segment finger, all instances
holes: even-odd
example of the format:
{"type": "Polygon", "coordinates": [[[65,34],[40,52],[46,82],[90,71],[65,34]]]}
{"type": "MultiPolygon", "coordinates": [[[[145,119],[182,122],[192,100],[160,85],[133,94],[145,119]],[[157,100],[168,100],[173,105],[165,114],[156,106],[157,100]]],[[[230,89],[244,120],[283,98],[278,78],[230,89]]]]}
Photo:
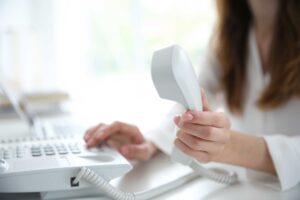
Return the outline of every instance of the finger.
{"type": "Polygon", "coordinates": [[[125,145],[120,148],[120,153],[125,157],[130,160],[136,159],[139,160],[148,160],[150,155],[149,150],[147,143],[142,143],[144,144],[139,144],[137,145],[133,144],[125,145]]]}
{"type": "Polygon", "coordinates": [[[209,105],[205,91],[202,87],[201,90],[201,97],[203,109],[203,111],[211,111],[210,105],[209,105]]]}
{"type": "Polygon", "coordinates": [[[124,136],[130,138],[133,143],[137,143],[138,144],[143,142],[144,140],[143,136],[142,135],[139,131],[137,127],[120,122],[114,122],[114,123],[100,127],[95,131],[94,132],[92,136],[88,141],[87,143],[88,147],[97,145],[98,144],[103,141],[105,141],[109,139],[111,137],[117,134],[119,134],[126,135],[124,136]]]}
{"type": "Polygon", "coordinates": [[[115,134],[111,136],[110,136],[109,140],[112,140],[117,141],[124,144],[133,143],[134,143],[131,138],[126,135],[121,133],[116,133],[118,134],[115,134]]]}
{"type": "Polygon", "coordinates": [[[86,143],[88,141],[91,136],[91,132],[95,131],[93,130],[96,129],[96,126],[94,126],[92,127],[86,131],[83,138],[85,141],[86,143]]]}
{"type": "Polygon", "coordinates": [[[94,131],[99,127],[105,125],[102,123],[99,124],[90,128],[85,132],[84,139],[86,142],[88,141],[94,131]]]}
{"type": "Polygon", "coordinates": [[[180,119],[181,120],[185,122],[187,122],[201,125],[212,126],[220,128],[230,128],[230,121],[229,119],[224,113],[220,112],[204,112],[190,111],[185,112],[187,113],[183,113],[180,119]]]}
{"type": "Polygon", "coordinates": [[[180,120],[180,116],[175,116],[173,119],[174,123],[177,125],[179,125],[180,120]]]}
{"type": "Polygon", "coordinates": [[[90,133],[90,137],[88,138],[87,143],[86,141],[88,147],[92,147],[96,146],[100,143],[104,141],[105,141],[105,140],[97,136],[101,134],[102,134],[103,130],[109,125],[104,125],[100,126],[96,126],[98,127],[94,130],[95,131],[90,133]]]}
{"type": "Polygon", "coordinates": [[[209,153],[210,154],[215,154],[220,152],[223,150],[223,146],[222,143],[214,142],[197,138],[197,137],[187,134],[183,132],[178,132],[177,137],[178,138],[185,144],[189,147],[194,150],[200,151],[204,151],[209,153]]]}
{"type": "Polygon", "coordinates": [[[110,139],[111,140],[106,141],[109,146],[115,149],[119,150],[119,149],[126,144],[128,143],[126,143],[124,144],[122,141],[110,139]]]}
{"type": "Polygon", "coordinates": [[[224,142],[228,140],[229,136],[229,132],[222,130],[224,129],[217,128],[210,126],[203,126],[190,123],[183,123],[185,124],[180,127],[179,131],[181,131],[196,137],[202,139],[210,141],[219,142],[224,142]]]}
{"type": "Polygon", "coordinates": [[[187,155],[191,156],[192,157],[203,163],[206,163],[210,161],[211,160],[210,156],[207,152],[201,151],[196,151],[192,149],[185,144],[181,141],[178,139],[176,139],[175,142],[175,146],[181,150],[181,151],[187,155]]]}
{"type": "Polygon", "coordinates": [[[125,123],[116,121],[117,122],[115,122],[108,126],[100,132],[96,136],[98,140],[104,140],[108,138],[112,135],[116,133],[118,133],[125,134],[126,136],[131,138],[134,143],[142,143],[144,140],[143,136],[140,134],[138,128],[134,126],[126,124],[125,123]]]}
{"type": "Polygon", "coordinates": [[[109,146],[115,149],[120,149],[124,144],[117,140],[108,140],[107,143],[109,146]]]}
{"type": "Polygon", "coordinates": [[[125,135],[121,134],[114,134],[116,135],[112,135],[106,142],[107,144],[115,149],[119,149],[123,146],[127,144],[131,144],[132,142],[130,138],[125,135]]]}

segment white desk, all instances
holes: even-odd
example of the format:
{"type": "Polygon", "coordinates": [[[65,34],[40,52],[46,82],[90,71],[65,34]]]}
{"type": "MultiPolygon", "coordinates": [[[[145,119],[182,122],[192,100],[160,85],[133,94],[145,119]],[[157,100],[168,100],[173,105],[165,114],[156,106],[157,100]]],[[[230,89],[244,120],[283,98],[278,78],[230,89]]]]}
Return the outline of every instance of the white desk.
{"type": "MultiPolygon", "coordinates": [[[[300,199],[300,186],[287,192],[282,192],[265,187],[261,184],[250,182],[246,179],[245,170],[239,167],[233,167],[238,172],[240,181],[239,183],[231,186],[222,185],[201,177],[190,182],[184,186],[168,192],[154,199],[179,200],[177,199],[196,200],[202,199],[209,200],[224,200],[241,199],[245,200],[262,199],[266,200],[289,199],[300,199]]],[[[113,182],[117,187],[127,191],[138,191],[151,188],[158,184],[158,182],[162,183],[162,179],[167,180],[171,180],[175,178],[174,172],[178,171],[178,175],[186,171],[185,167],[172,163],[168,157],[162,153],[155,156],[153,159],[146,163],[141,163],[136,166],[133,171],[124,177],[118,179],[113,182]]]]}
{"type": "MultiPolygon", "coordinates": [[[[229,200],[238,199],[249,200],[257,199],[272,200],[300,200],[300,186],[286,192],[281,192],[268,188],[256,183],[247,181],[244,175],[244,170],[240,168],[234,168],[238,171],[240,178],[240,182],[232,186],[228,186],[216,183],[212,181],[203,178],[195,179],[184,186],[170,191],[154,199],[157,200],[161,199],[168,200],[176,200],[180,199],[193,200],[229,200]]],[[[176,171],[178,175],[187,172],[185,168],[171,162],[169,158],[161,152],[148,162],[138,163],[131,172],[122,177],[112,181],[113,184],[124,191],[140,191],[151,188],[169,180],[176,178],[176,171]]],[[[27,199],[36,200],[40,199],[38,193],[33,193],[31,194],[0,194],[0,199],[3,200],[25,200],[27,199]]],[[[80,200],[96,200],[100,198],[83,198],[80,200]]]]}
{"type": "MultiPolygon", "coordinates": [[[[216,183],[212,181],[202,178],[197,179],[190,182],[184,186],[168,192],[154,199],[179,200],[177,199],[197,200],[201,199],[210,200],[218,200],[247,199],[251,200],[256,199],[273,200],[277,200],[281,199],[286,200],[300,200],[300,186],[286,192],[281,192],[267,187],[255,182],[250,182],[245,175],[245,170],[238,167],[234,167],[234,170],[238,171],[240,182],[232,186],[228,186],[216,183]]],[[[137,192],[152,188],[161,184],[167,181],[173,180],[182,174],[186,173],[188,169],[178,164],[173,164],[166,155],[160,153],[147,162],[136,163],[134,169],[126,175],[117,179],[112,181],[112,184],[125,191],[137,192]]],[[[40,199],[38,193],[33,193],[29,194],[0,194],[0,199],[5,200],[20,199],[24,200],[29,199],[31,200],[40,199]]],[[[82,198],[82,200],[95,200],[99,198],[82,198]]]]}

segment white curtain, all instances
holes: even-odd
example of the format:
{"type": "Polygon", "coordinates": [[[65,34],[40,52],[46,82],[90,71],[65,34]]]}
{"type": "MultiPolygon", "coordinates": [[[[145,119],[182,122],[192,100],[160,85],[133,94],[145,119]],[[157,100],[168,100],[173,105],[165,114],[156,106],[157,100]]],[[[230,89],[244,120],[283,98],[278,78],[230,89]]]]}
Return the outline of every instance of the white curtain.
{"type": "Polygon", "coordinates": [[[88,38],[85,34],[86,28],[85,18],[81,1],[80,0],[66,1],[53,0],[49,1],[31,0],[0,0],[0,78],[15,88],[23,90],[40,90],[58,88],[67,88],[77,80],[84,75],[84,71],[86,63],[85,56],[88,43],[84,40],[88,38]],[[68,9],[66,13],[65,7],[68,9]]]}
{"type": "Polygon", "coordinates": [[[65,89],[69,91],[75,91],[82,83],[86,83],[93,78],[98,79],[100,75],[144,70],[147,74],[150,66],[152,52],[160,48],[175,43],[181,44],[191,56],[194,63],[198,62],[200,51],[204,49],[212,29],[214,14],[213,1],[185,0],[165,0],[159,4],[152,0],[22,0],[0,0],[0,79],[4,80],[17,89],[26,90],[34,90],[65,89]]]}

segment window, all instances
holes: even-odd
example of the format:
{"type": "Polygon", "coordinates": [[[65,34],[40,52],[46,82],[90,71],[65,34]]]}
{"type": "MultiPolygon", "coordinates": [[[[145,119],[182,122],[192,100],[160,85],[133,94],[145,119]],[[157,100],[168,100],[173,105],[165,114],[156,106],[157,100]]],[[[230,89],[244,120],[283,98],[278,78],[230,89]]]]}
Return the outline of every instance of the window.
{"type": "MultiPolygon", "coordinates": [[[[158,97],[152,87],[149,72],[152,53],[157,49],[176,43],[184,47],[191,57],[195,66],[205,48],[212,30],[215,18],[214,1],[184,0],[166,0],[162,1],[144,0],[39,0],[0,0],[0,66],[1,78],[9,81],[22,90],[30,90],[60,88],[68,90],[75,97],[82,98],[82,92],[89,92],[103,100],[103,92],[108,99],[118,98],[121,96],[107,96],[113,94],[109,91],[117,90],[117,94],[126,96],[130,94],[132,98],[140,98],[144,101],[150,101],[153,95],[158,97]]],[[[135,105],[139,104],[128,97],[126,103],[135,105]]]]}

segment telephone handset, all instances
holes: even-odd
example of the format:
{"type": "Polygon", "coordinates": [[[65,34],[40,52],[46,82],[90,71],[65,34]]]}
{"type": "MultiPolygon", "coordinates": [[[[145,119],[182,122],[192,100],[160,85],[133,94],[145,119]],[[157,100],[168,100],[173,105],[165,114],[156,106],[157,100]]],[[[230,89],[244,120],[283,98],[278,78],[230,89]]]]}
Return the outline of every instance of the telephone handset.
{"type": "MultiPolygon", "coordinates": [[[[179,45],[173,45],[157,51],[154,54],[152,60],[152,65],[151,69],[152,79],[159,96],[166,99],[175,101],[183,105],[187,109],[199,111],[203,111],[200,92],[200,88],[198,82],[197,77],[194,71],[192,64],[184,50],[179,45]]],[[[237,181],[237,175],[233,172],[229,173],[224,171],[220,172],[220,170],[217,172],[204,168],[194,159],[185,154],[177,148],[173,147],[172,156],[173,160],[188,166],[206,177],[221,183],[231,184],[237,181]]]]}

